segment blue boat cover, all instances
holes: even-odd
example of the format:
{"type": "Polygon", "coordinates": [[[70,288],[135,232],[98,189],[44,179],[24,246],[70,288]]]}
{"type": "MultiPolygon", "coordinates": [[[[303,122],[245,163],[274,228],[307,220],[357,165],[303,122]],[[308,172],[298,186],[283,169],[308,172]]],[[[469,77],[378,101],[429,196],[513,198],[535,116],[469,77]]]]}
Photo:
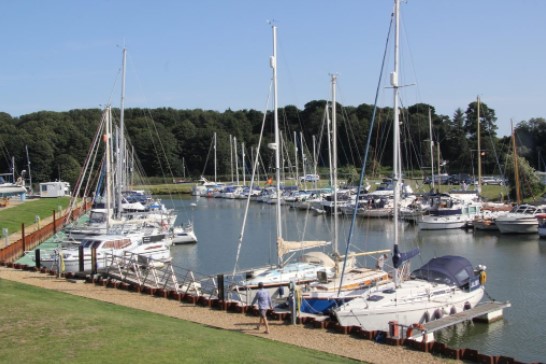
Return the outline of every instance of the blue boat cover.
{"type": "Polygon", "coordinates": [[[420,268],[412,272],[411,278],[420,279],[432,282],[436,282],[461,287],[467,284],[472,280],[476,278],[472,264],[465,258],[460,256],[443,256],[441,257],[434,258],[420,268]]]}

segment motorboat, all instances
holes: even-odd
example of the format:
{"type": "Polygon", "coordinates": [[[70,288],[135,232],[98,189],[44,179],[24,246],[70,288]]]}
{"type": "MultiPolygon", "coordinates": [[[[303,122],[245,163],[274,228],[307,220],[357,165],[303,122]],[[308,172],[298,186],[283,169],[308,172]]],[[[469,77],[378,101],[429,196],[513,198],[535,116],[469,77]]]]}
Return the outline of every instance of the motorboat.
{"type": "Polygon", "coordinates": [[[425,230],[454,229],[469,226],[478,214],[479,215],[481,203],[471,199],[463,199],[451,194],[438,194],[430,197],[431,207],[428,211],[428,214],[424,214],[417,217],[418,229],[425,230]]]}
{"type": "Polygon", "coordinates": [[[83,267],[83,272],[90,272],[95,268],[98,270],[106,268],[113,264],[118,259],[126,259],[132,255],[142,262],[147,262],[151,260],[161,262],[169,261],[172,259],[169,247],[165,239],[165,235],[145,236],[141,233],[130,233],[122,235],[107,235],[91,236],[80,241],[67,241],[61,244],[59,248],[49,252],[44,251],[40,258],[40,265],[50,269],[57,269],[61,272],[69,272],[73,273],[80,272],[80,250],[82,251],[83,267]],[[92,267],[94,262],[97,267],[92,267]]]}
{"type": "Polygon", "coordinates": [[[500,232],[504,234],[528,234],[537,233],[539,223],[536,216],[540,214],[546,213],[546,205],[535,206],[528,204],[522,204],[513,207],[511,211],[496,218],[495,222],[500,232]]]}
{"type": "Polygon", "coordinates": [[[197,243],[197,238],[193,230],[193,224],[187,224],[184,226],[176,226],[171,229],[171,234],[172,244],[176,245],[183,244],[188,244],[197,243]]]}

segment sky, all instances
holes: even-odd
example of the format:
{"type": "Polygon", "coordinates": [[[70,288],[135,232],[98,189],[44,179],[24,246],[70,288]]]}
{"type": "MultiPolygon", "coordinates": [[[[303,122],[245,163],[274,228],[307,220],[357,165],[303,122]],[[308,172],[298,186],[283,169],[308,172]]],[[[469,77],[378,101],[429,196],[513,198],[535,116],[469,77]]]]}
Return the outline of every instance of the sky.
{"type": "MultiPolygon", "coordinates": [[[[109,103],[116,107],[120,104],[120,76],[122,47],[127,48],[127,74],[125,107],[225,110],[255,109],[262,112],[271,108],[268,100],[272,74],[269,62],[273,47],[271,21],[278,27],[278,106],[295,105],[302,110],[307,102],[331,98],[330,74],[337,74],[337,101],[346,107],[374,103],[393,4],[393,0],[284,0],[270,1],[248,0],[214,1],[164,0],[152,1],[130,0],[21,0],[0,2],[0,111],[15,117],[43,110],[60,111],[83,108],[100,108],[109,103]]],[[[498,136],[510,135],[510,124],[538,117],[546,117],[546,0],[503,1],[483,0],[407,0],[402,3],[401,66],[402,100],[405,107],[420,102],[434,106],[437,114],[452,116],[457,108],[464,110],[478,97],[497,113],[498,136]]],[[[392,90],[387,88],[388,77],[384,77],[378,98],[379,106],[392,106],[392,90]]],[[[392,49],[389,45],[387,69],[392,70],[392,49]]]]}

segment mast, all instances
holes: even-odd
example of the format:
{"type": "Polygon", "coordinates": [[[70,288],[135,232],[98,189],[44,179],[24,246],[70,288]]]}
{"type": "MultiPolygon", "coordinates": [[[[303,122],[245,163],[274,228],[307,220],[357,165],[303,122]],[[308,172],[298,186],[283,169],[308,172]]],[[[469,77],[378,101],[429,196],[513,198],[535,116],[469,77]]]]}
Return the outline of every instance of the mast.
{"type": "MultiPolygon", "coordinates": [[[[399,130],[399,108],[398,104],[399,94],[399,82],[398,78],[399,66],[399,30],[400,14],[399,16],[400,7],[399,0],[394,0],[395,6],[394,12],[395,16],[395,31],[394,54],[394,68],[391,74],[391,85],[393,89],[393,110],[394,114],[393,137],[393,171],[394,193],[393,199],[394,209],[393,221],[394,231],[394,243],[395,249],[398,249],[399,237],[398,221],[399,219],[398,212],[399,208],[400,190],[400,177],[399,173],[400,169],[399,164],[400,150],[399,145],[400,141],[399,130]]],[[[395,284],[398,286],[400,278],[397,269],[395,269],[395,284]]]]}
{"type": "Polygon", "coordinates": [[[478,194],[481,194],[481,178],[482,174],[481,153],[481,147],[480,126],[480,99],[478,95],[477,100],[477,142],[478,164],[478,183],[477,187],[478,191],[478,194]]]}
{"type": "Polygon", "coordinates": [[[238,162],[237,143],[237,139],[235,136],[233,139],[234,152],[235,162],[236,184],[239,185],[239,171],[238,162]]]}
{"type": "Polygon", "coordinates": [[[242,160],[242,164],[243,182],[243,186],[246,186],[246,181],[245,164],[245,145],[243,141],[241,146],[242,160]]]}
{"type": "Polygon", "coordinates": [[[106,196],[107,218],[107,228],[110,228],[112,215],[111,213],[112,209],[112,175],[111,166],[112,160],[111,139],[112,131],[111,112],[111,108],[109,105],[106,110],[106,127],[104,139],[105,143],[106,159],[106,196]]]}
{"type": "Polygon", "coordinates": [[[214,181],[216,184],[217,180],[217,135],[215,131],[214,133],[214,181]]]}
{"type": "Polygon", "coordinates": [[[233,138],[231,134],[230,133],[229,139],[230,137],[230,166],[231,180],[232,185],[234,181],[233,176],[233,138]]]}
{"type": "MultiPolygon", "coordinates": [[[[282,238],[281,211],[281,195],[280,152],[280,139],[278,115],[278,100],[277,77],[277,27],[273,25],[272,27],[273,33],[273,54],[270,59],[270,63],[273,72],[274,106],[274,121],[275,143],[275,162],[276,184],[276,188],[277,192],[276,197],[276,219],[277,241],[282,238]]],[[[283,263],[282,257],[279,257],[279,263],[282,267],[283,263]]]]}
{"type": "Polygon", "coordinates": [[[296,186],[297,186],[299,182],[298,167],[298,153],[297,136],[297,132],[295,131],[293,132],[294,138],[294,146],[295,164],[295,176],[296,186]]]}
{"type": "Polygon", "coordinates": [[[31,164],[29,156],[28,147],[28,145],[26,145],[25,148],[26,150],[27,164],[29,179],[29,188],[31,195],[33,192],[32,180],[31,169],[31,164]]]}
{"type": "Polygon", "coordinates": [[[12,156],[11,161],[11,167],[12,177],[12,181],[10,182],[14,183],[16,182],[15,175],[15,160],[14,156],[12,156]]]}
{"type": "Polygon", "coordinates": [[[332,147],[333,151],[332,160],[333,188],[334,206],[333,208],[334,218],[333,232],[334,236],[333,243],[333,249],[334,255],[338,253],[337,247],[338,237],[338,207],[337,200],[338,196],[337,175],[337,132],[336,89],[336,85],[337,77],[335,74],[331,74],[332,100],[332,147]]]}
{"type": "Polygon", "coordinates": [[[431,168],[431,178],[432,176],[431,185],[433,191],[435,187],[434,174],[434,144],[432,130],[432,123],[431,110],[429,107],[429,126],[430,144],[430,148],[431,168]]]}
{"type": "Polygon", "coordinates": [[[327,141],[328,152],[329,172],[329,177],[330,185],[333,189],[334,188],[333,183],[333,172],[332,174],[333,166],[332,156],[331,135],[331,124],[329,108],[328,103],[326,105],[326,115],[327,121],[326,119],[327,133],[328,136],[327,141]]]}
{"type": "Polygon", "coordinates": [[[512,120],[511,120],[512,142],[513,152],[514,172],[516,191],[516,201],[517,205],[521,205],[521,195],[520,191],[519,172],[518,157],[515,136],[515,132],[513,126],[512,120]]]}
{"type": "Polygon", "coordinates": [[[302,176],[305,176],[305,158],[304,149],[303,138],[303,134],[300,130],[300,144],[301,148],[302,166],[302,176]]]}
{"type": "MultiPolygon", "coordinates": [[[[312,136],[313,152],[313,172],[316,177],[317,174],[317,167],[316,148],[316,136],[314,135],[312,136]]],[[[317,187],[317,182],[315,177],[314,179],[314,188],[316,191],[317,187]]]]}
{"type": "Polygon", "coordinates": [[[126,50],[127,49],[123,48],[122,55],[122,72],[121,91],[120,114],[120,123],[119,144],[117,147],[118,156],[116,172],[117,176],[116,181],[116,192],[117,196],[116,201],[117,214],[118,218],[121,216],[122,208],[122,196],[123,182],[122,178],[124,167],[124,150],[125,146],[124,135],[124,113],[125,91],[126,73],[125,75],[126,65],[126,50]]]}

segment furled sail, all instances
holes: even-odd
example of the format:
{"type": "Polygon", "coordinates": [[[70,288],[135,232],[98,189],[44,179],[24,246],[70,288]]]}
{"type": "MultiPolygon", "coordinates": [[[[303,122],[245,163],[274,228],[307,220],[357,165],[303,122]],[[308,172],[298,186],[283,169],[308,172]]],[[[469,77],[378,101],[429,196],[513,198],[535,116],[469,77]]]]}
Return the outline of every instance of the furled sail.
{"type": "Polygon", "coordinates": [[[305,250],[313,248],[325,246],[331,244],[331,242],[323,241],[286,241],[280,237],[277,240],[277,247],[278,257],[281,258],[286,254],[293,252],[305,250]]]}

